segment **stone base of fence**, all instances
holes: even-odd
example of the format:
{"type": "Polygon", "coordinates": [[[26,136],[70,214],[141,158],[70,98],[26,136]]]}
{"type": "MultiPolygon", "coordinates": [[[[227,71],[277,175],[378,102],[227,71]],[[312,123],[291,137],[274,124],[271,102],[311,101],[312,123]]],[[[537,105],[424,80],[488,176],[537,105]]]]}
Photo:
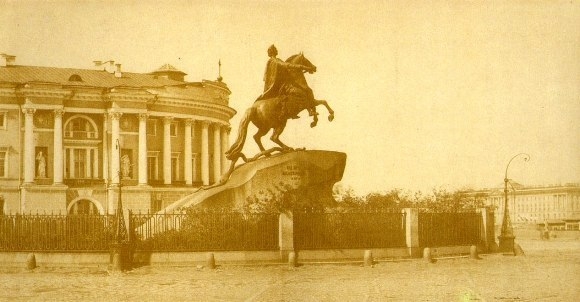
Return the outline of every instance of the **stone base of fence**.
{"type": "MultiPolygon", "coordinates": [[[[50,252],[32,252],[35,255],[37,267],[108,267],[110,263],[110,253],[106,252],[82,252],[72,253],[50,252]]],[[[31,252],[0,252],[0,266],[5,267],[25,267],[28,256],[31,252]]]]}
{"type": "MultiPolygon", "coordinates": [[[[133,256],[133,262],[134,266],[152,265],[153,266],[197,266],[199,265],[204,266],[207,264],[208,252],[148,252],[136,251],[133,256]]],[[[221,265],[262,264],[277,264],[288,263],[280,255],[280,251],[224,251],[222,252],[212,252],[217,266],[221,265]]]]}
{"type": "MultiPolygon", "coordinates": [[[[34,252],[38,267],[101,267],[108,270],[111,265],[111,254],[107,252],[80,252],[72,253],[50,252],[34,252]]],[[[208,252],[146,252],[138,251],[133,254],[133,267],[147,266],[206,266],[208,252]]],[[[213,252],[216,266],[225,265],[288,265],[288,259],[281,256],[280,251],[248,251],[224,252],[213,252]]],[[[326,263],[357,262],[363,263],[365,252],[370,249],[333,249],[335,250],[303,250],[295,252],[296,263],[301,264],[326,263]]],[[[375,261],[404,259],[411,258],[406,247],[401,248],[371,249],[370,250],[375,261]]],[[[0,266],[25,268],[27,259],[31,252],[0,252],[0,266]]],[[[471,246],[431,247],[432,258],[462,255],[469,255],[471,246]]]]}
{"type": "MultiPolygon", "coordinates": [[[[319,262],[348,261],[363,261],[365,253],[368,249],[342,249],[338,250],[303,250],[297,252],[297,262],[300,263],[319,262]]],[[[370,249],[372,256],[375,260],[386,259],[391,259],[408,258],[409,256],[406,248],[389,248],[387,249],[370,249]]]]}

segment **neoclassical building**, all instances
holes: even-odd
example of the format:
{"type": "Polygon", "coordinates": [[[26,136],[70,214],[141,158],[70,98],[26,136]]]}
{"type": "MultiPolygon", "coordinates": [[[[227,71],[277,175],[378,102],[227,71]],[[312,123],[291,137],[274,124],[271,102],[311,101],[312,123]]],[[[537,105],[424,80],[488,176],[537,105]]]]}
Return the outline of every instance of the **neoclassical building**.
{"type": "MultiPolygon", "coordinates": [[[[576,219],[580,217],[580,184],[571,183],[562,185],[526,186],[513,182],[508,194],[508,203],[510,216],[512,223],[542,223],[547,220],[551,221],[558,220],[576,219]]],[[[501,225],[504,213],[505,192],[503,188],[495,188],[466,192],[471,196],[478,198],[488,206],[495,208],[495,213],[496,225],[501,225]]]]}
{"type": "Polygon", "coordinates": [[[185,73],[167,64],[150,73],[134,73],[122,71],[120,63],[95,61],[93,69],[80,69],[16,65],[14,56],[2,54],[0,58],[0,213],[56,212],[65,213],[113,213],[116,208],[120,182],[124,207],[138,211],[159,210],[203,185],[209,185],[217,181],[227,165],[224,153],[229,144],[230,120],[236,112],[228,106],[230,91],[220,77],[215,81],[188,82],[184,80],[185,73]]]}

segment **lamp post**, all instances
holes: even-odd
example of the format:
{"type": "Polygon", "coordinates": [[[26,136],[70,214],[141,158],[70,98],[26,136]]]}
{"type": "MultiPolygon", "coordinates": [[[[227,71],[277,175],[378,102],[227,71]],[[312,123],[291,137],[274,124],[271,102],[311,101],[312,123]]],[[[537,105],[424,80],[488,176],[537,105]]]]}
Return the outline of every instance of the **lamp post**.
{"type": "MultiPolygon", "coordinates": [[[[115,215],[116,222],[116,226],[114,240],[112,246],[112,254],[113,252],[112,265],[114,270],[124,270],[130,268],[131,259],[130,258],[130,244],[128,241],[128,235],[125,223],[122,202],[122,173],[119,165],[118,176],[118,190],[119,188],[116,216],[115,215]]],[[[121,159],[121,153],[119,141],[117,138],[115,149],[118,151],[119,163],[121,159]]]]}
{"type": "Polygon", "coordinates": [[[499,241],[499,252],[514,253],[514,241],[515,237],[513,233],[513,228],[511,223],[511,219],[509,214],[508,193],[508,182],[509,184],[508,171],[509,167],[512,161],[516,158],[523,155],[524,157],[524,161],[528,161],[531,157],[526,153],[519,153],[511,158],[506,167],[504,178],[504,214],[502,222],[501,233],[498,237],[499,241]]]}

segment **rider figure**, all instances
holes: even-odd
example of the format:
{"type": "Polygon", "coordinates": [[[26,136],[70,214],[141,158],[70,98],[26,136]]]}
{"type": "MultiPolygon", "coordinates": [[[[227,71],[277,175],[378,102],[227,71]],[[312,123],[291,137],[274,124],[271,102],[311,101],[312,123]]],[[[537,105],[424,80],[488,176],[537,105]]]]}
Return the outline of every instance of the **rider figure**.
{"type": "MultiPolygon", "coordinates": [[[[285,62],[277,57],[278,53],[277,49],[273,44],[267,49],[269,59],[266,66],[264,77],[265,86],[264,84],[264,92],[256,100],[262,100],[281,96],[280,90],[285,83],[289,82],[288,69],[295,69],[304,70],[310,72],[314,72],[313,68],[307,66],[294,64],[285,62]]],[[[313,100],[313,95],[310,89],[306,92],[308,98],[313,100]]],[[[293,119],[300,118],[297,116],[292,116],[293,119]]],[[[308,109],[309,113],[312,115],[311,109],[308,109]]]]}

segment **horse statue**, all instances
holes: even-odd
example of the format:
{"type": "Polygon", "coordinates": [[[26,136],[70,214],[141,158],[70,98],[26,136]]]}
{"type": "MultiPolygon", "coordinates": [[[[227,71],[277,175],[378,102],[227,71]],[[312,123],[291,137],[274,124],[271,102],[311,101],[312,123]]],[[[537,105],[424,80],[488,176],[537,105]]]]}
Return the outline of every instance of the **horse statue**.
{"type": "MultiPolygon", "coordinates": [[[[295,150],[284,144],[279,138],[286,126],[287,120],[292,118],[296,118],[299,113],[306,109],[313,118],[313,120],[310,126],[315,127],[318,121],[316,106],[320,105],[324,105],[329,112],[328,121],[334,120],[334,112],[325,100],[318,100],[314,99],[312,92],[308,85],[304,76],[305,71],[294,69],[288,69],[286,78],[280,88],[280,94],[274,98],[260,99],[256,100],[251,107],[246,110],[240,122],[237,139],[225,154],[227,159],[231,160],[230,170],[222,178],[222,182],[229,177],[234,167],[237,160],[241,158],[246,162],[254,160],[262,156],[268,156],[274,151],[285,152],[295,150]],[[250,121],[259,129],[253,136],[253,137],[261,152],[249,160],[242,152],[243,147],[246,139],[247,129],[250,121]],[[268,133],[273,128],[273,133],[270,139],[279,146],[268,150],[262,145],[261,138],[268,133]]],[[[308,67],[311,73],[316,71],[316,67],[301,53],[289,57],[286,62],[298,65],[302,65],[308,67]]]]}

